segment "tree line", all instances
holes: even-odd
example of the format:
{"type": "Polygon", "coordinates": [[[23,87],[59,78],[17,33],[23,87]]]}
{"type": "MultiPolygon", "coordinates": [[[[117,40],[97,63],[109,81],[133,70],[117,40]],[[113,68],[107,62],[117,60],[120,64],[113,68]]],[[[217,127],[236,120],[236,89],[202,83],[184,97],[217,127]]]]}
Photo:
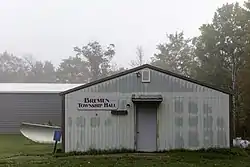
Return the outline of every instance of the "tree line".
{"type": "Polygon", "coordinates": [[[118,68],[113,64],[110,63],[115,54],[114,44],[111,44],[106,48],[102,47],[100,43],[96,41],[88,43],[86,46],[80,47],[75,47],[73,48],[77,56],[70,57],[66,59],[63,59],[57,68],[49,61],[43,61],[35,60],[33,56],[18,57],[11,54],[6,51],[0,54],[0,82],[11,83],[13,82],[18,83],[86,83],[90,81],[105,77],[119,71],[124,70],[124,68],[118,68]]]}
{"type": "MultiPolygon", "coordinates": [[[[151,64],[182,75],[202,81],[223,89],[231,91],[233,95],[234,131],[234,136],[246,136],[250,137],[250,51],[250,1],[246,1],[242,6],[237,3],[225,4],[216,10],[211,23],[200,25],[200,35],[192,38],[186,38],[183,32],[177,32],[166,35],[166,41],[156,46],[157,52],[151,58],[149,62],[151,64]]],[[[110,62],[116,53],[114,43],[104,48],[99,42],[96,41],[87,43],[85,46],[71,48],[75,51],[76,55],[62,60],[58,68],[55,68],[53,64],[48,61],[42,62],[29,57],[19,58],[7,52],[0,53],[0,82],[9,82],[70,83],[85,83],[91,81],[125,70],[125,68],[118,68],[110,62]]],[[[135,60],[131,60],[131,66],[137,66],[145,63],[143,48],[139,45],[136,51],[135,60]]]]}

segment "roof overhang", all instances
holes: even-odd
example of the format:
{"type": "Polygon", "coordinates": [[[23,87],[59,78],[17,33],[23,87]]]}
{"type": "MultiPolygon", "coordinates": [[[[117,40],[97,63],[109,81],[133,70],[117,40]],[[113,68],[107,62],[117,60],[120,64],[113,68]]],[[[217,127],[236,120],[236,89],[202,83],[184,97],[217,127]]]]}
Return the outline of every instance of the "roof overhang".
{"type": "Polygon", "coordinates": [[[153,103],[160,103],[164,100],[163,99],[162,95],[157,94],[159,95],[137,95],[133,94],[132,97],[132,102],[135,103],[142,103],[146,102],[153,103]]]}

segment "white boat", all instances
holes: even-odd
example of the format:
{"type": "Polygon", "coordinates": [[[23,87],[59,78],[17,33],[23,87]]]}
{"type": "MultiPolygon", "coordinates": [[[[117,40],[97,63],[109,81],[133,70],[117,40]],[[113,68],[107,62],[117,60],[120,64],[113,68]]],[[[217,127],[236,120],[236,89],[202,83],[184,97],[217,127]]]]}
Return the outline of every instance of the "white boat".
{"type": "MultiPolygon", "coordinates": [[[[40,124],[36,124],[32,123],[22,122],[21,124],[20,131],[22,134],[24,136],[30,140],[31,140],[37,143],[50,144],[54,143],[55,141],[53,140],[54,136],[54,132],[59,130],[62,129],[58,126],[53,126],[40,124]]],[[[58,143],[59,143],[62,141],[60,140],[58,143]]]]}

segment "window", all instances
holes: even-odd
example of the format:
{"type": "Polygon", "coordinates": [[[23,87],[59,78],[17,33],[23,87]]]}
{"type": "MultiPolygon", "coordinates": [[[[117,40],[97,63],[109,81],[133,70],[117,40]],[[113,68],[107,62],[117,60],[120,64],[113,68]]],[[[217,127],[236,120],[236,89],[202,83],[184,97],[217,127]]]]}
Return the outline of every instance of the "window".
{"type": "Polygon", "coordinates": [[[149,82],[150,82],[150,70],[143,70],[142,73],[142,82],[146,83],[149,82]]]}

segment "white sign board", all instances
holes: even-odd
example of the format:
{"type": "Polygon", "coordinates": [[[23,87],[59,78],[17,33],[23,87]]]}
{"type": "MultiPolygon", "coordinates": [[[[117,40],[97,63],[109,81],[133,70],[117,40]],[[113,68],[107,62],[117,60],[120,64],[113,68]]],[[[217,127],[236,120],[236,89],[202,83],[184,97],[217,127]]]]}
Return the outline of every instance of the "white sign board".
{"type": "Polygon", "coordinates": [[[77,103],[77,109],[80,110],[114,110],[118,108],[118,98],[116,97],[109,97],[104,96],[100,97],[99,96],[97,97],[84,97],[82,101],[77,103]]]}

